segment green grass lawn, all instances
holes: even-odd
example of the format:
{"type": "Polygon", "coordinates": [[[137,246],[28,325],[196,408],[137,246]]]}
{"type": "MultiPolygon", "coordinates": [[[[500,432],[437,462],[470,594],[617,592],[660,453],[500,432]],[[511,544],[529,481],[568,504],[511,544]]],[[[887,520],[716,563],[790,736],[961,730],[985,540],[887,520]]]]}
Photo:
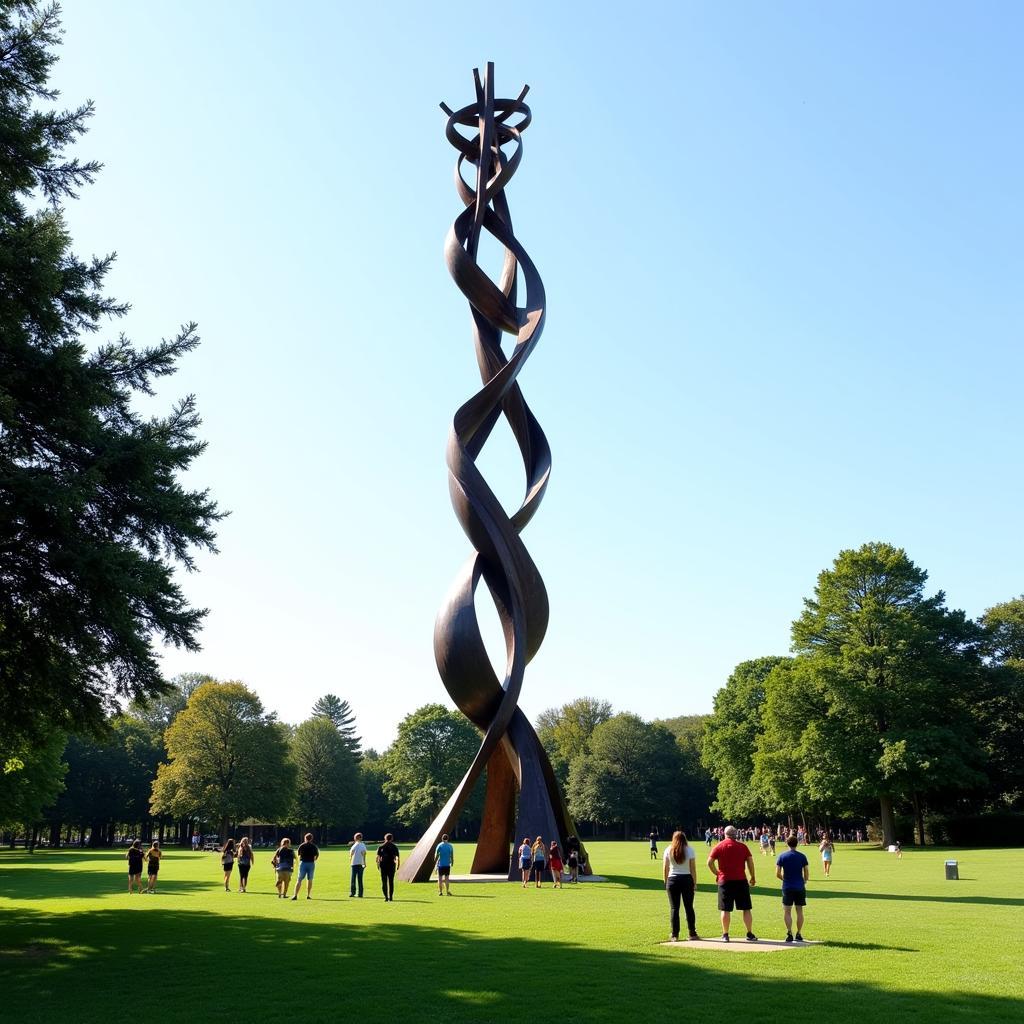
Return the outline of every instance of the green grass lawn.
{"type": "MultiPolygon", "coordinates": [[[[667,902],[660,881],[660,866],[641,843],[588,843],[593,865],[610,881],[537,891],[507,884],[456,884],[452,898],[439,898],[434,885],[399,885],[392,905],[381,900],[375,872],[368,868],[366,899],[348,899],[347,851],[330,849],[320,858],[312,902],[276,900],[268,852],[259,851],[248,894],[224,893],[216,854],[167,851],[156,896],[127,895],[124,851],[0,852],[0,1015],[7,1021],[55,1011],[61,1021],[87,1022],[141,1016],[158,1023],[246,1019],[377,1017],[393,1020],[511,1021],[539,1014],[544,1022],[607,1021],[677,1015],[684,1020],[753,1013],[760,1020],[821,1015],[830,1021],[1014,1021],[1024,1020],[1024,856],[1019,850],[905,851],[902,861],[875,849],[839,846],[831,878],[824,880],[814,851],[805,936],[824,943],[788,953],[742,954],[658,945],[668,935],[667,902]],[[961,880],[944,881],[943,860],[959,859],[961,880]]],[[[782,938],[781,908],[770,860],[755,852],[760,882],[754,902],[755,931],[764,938],[782,938]]],[[[704,871],[696,901],[698,931],[709,938],[720,933],[712,876],[704,871]]],[[[470,863],[471,849],[457,846],[456,872],[470,863]]]]}

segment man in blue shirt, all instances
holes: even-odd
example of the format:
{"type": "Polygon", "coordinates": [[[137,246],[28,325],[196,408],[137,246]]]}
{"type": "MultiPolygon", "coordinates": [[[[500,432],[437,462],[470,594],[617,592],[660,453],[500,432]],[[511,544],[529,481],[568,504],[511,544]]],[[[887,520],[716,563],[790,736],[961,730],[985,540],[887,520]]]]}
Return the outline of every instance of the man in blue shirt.
{"type": "Polygon", "coordinates": [[[782,882],[782,899],[784,910],[784,921],[787,929],[786,942],[790,943],[794,941],[792,929],[792,907],[796,905],[797,925],[795,941],[803,942],[802,929],[804,921],[804,907],[806,903],[806,883],[809,878],[809,867],[807,857],[797,849],[798,843],[798,835],[790,834],[786,841],[788,849],[776,859],[776,875],[782,882]]]}
{"type": "Polygon", "coordinates": [[[450,894],[450,874],[454,859],[454,849],[450,843],[448,833],[443,833],[440,841],[435,850],[435,861],[439,890],[439,895],[450,894]]]}

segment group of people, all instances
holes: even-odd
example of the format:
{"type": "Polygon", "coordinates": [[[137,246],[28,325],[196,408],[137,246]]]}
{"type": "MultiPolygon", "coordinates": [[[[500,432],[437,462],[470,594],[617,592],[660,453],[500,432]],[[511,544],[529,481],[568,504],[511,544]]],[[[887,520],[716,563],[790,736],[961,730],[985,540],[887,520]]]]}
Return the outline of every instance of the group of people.
{"type": "Polygon", "coordinates": [[[570,882],[578,882],[581,852],[579,840],[574,836],[569,836],[566,841],[566,858],[563,862],[561,851],[556,840],[546,845],[542,836],[537,836],[533,842],[526,835],[518,848],[517,853],[523,888],[528,888],[530,881],[537,888],[541,888],[543,879],[548,872],[555,888],[561,888],[564,873],[568,873],[570,882]]]}
{"type": "Polygon", "coordinates": [[[128,862],[128,893],[132,894],[136,886],[138,892],[154,893],[156,890],[160,861],[162,854],[158,841],[154,839],[148,851],[143,852],[141,840],[135,839],[125,855],[128,862]],[[142,873],[144,862],[148,863],[148,886],[144,891],[142,884],[142,873]]]}
{"type": "MultiPolygon", "coordinates": [[[[756,883],[754,860],[749,847],[737,838],[738,830],[731,825],[724,827],[722,840],[712,847],[706,865],[716,879],[723,941],[730,942],[731,915],[735,909],[742,914],[747,941],[755,942],[759,940],[753,932],[751,889],[756,883]]],[[[698,940],[694,904],[697,882],[695,851],[682,831],[676,831],[663,856],[663,875],[670,908],[670,942],[678,941],[680,934],[680,904],[684,910],[689,939],[698,940]]],[[[799,840],[793,832],[786,839],[787,850],[776,858],[776,876],[782,883],[783,918],[786,929],[786,942],[802,942],[809,865],[806,856],[798,850],[799,840]],[[793,907],[796,907],[796,933],[793,932],[793,907]]]]}

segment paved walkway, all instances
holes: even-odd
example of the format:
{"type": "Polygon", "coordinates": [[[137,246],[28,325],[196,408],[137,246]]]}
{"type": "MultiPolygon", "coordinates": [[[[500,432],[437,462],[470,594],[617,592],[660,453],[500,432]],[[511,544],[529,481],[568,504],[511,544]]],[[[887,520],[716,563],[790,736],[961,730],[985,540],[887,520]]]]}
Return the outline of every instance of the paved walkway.
{"type": "Polygon", "coordinates": [[[742,934],[739,938],[734,937],[728,942],[724,942],[720,937],[695,940],[681,940],[675,943],[668,941],[660,943],[660,945],[683,949],[699,949],[733,953],[756,953],[798,950],[823,944],[817,941],[809,941],[787,943],[783,940],[761,939],[755,942],[748,942],[742,934]]]}

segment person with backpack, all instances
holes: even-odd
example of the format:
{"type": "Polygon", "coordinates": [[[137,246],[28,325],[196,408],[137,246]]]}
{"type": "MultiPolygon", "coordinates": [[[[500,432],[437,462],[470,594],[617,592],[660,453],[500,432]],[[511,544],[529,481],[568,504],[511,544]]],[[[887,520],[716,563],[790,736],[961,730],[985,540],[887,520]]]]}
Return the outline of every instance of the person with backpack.
{"type": "Polygon", "coordinates": [[[271,861],[276,873],[276,887],[278,894],[278,898],[287,898],[295,860],[295,850],[291,847],[290,838],[284,837],[281,841],[271,861]]]}
{"type": "Polygon", "coordinates": [[[230,881],[235,859],[235,844],[233,838],[228,838],[225,842],[221,850],[221,861],[224,874],[224,885],[225,891],[230,891],[230,881]]]}

